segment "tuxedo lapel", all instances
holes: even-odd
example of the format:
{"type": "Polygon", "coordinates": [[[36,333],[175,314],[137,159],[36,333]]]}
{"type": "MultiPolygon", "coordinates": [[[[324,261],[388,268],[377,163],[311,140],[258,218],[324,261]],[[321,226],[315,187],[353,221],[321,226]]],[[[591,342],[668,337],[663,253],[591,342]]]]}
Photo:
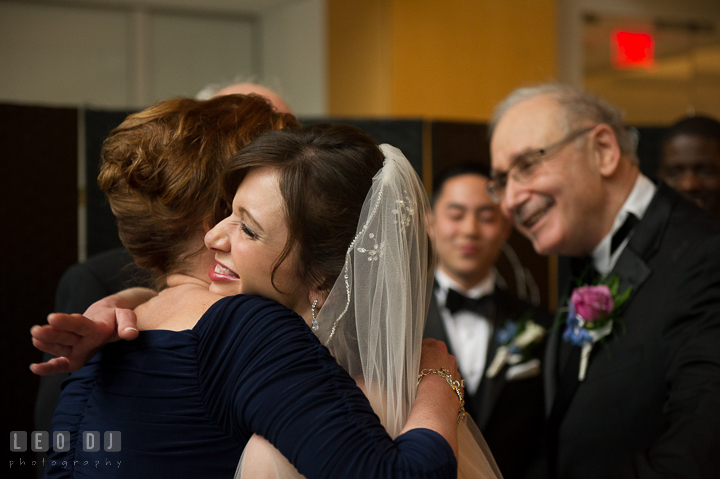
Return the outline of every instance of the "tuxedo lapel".
{"type": "Polygon", "coordinates": [[[576,285],[576,277],[587,273],[586,267],[580,263],[586,263],[586,259],[576,258],[566,258],[570,271],[570,277],[562,289],[563,293],[561,299],[563,303],[559,307],[553,323],[554,328],[548,335],[547,345],[545,350],[544,367],[544,380],[546,414],[549,418],[557,400],[558,386],[558,377],[564,370],[571,356],[569,344],[562,342],[562,335],[565,328],[565,323],[561,321],[563,309],[567,307],[566,303],[570,298],[572,290],[576,285]]]}
{"type": "Polygon", "coordinates": [[[443,342],[447,345],[449,353],[454,354],[442,320],[435,295],[435,288],[437,288],[437,283],[433,289],[433,290],[428,312],[424,335],[424,338],[433,338],[443,342]]]}
{"type": "Polygon", "coordinates": [[[619,292],[625,291],[628,288],[632,288],[630,298],[628,302],[632,301],[633,296],[651,274],[651,270],[641,255],[636,252],[628,245],[621,255],[616,265],[610,274],[611,277],[617,274],[619,281],[619,292]]]}
{"type": "Polygon", "coordinates": [[[635,228],[627,246],[609,276],[617,275],[620,281],[620,291],[623,291],[629,287],[633,287],[633,293],[640,288],[650,275],[652,271],[647,264],[648,259],[659,249],[661,239],[664,235],[672,210],[675,205],[677,197],[669,193],[666,186],[661,184],[656,194],[642,219],[635,228]]]}
{"type": "MultiPolygon", "coordinates": [[[[493,378],[489,378],[484,371],[483,376],[476,394],[477,399],[482,405],[480,417],[475,418],[480,429],[484,428],[492,414],[498,398],[505,384],[505,372],[507,365],[493,378]]],[[[498,299],[498,290],[496,286],[492,299],[492,302],[488,319],[492,325],[491,334],[489,338],[486,353],[485,370],[490,365],[497,351],[498,345],[494,339],[496,331],[503,326],[498,323],[504,319],[501,318],[507,318],[507,312],[504,307],[498,299]]]]}
{"type": "Polygon", "coordinates": [[[548,334],[544,357],[543,372],[544,373],[543,380],[546,415],[549,416],[555,399],[557,388],[557,380],[556,376],[558,356],[558,350],[561,332],[563,328],[563,324],[558,324],[557,330],[553,328],[548,334]]]}

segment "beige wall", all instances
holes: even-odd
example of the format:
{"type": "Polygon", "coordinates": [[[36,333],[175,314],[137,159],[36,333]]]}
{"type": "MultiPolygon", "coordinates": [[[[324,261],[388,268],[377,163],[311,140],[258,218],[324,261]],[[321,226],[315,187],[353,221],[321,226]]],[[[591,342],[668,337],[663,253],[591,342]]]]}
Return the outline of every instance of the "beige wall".
{"type": "Polygon", "coordinates": [[[298,115],[307,116],[324,116],[327,109],[326,46],[325,0],[302,0],[283,3],[274,7],[269,7],[262,10],[260,18],[261,38],[261,69],[260,76],[268,82],[268,86],[278,91],[298,115]]]}
{"type": "Polygon", "coordinates": [[[207,84],[230,82],[237,77],[259,79],[285,94],[289,105],[300,115],[324,115],[326,108],[325,25],[324,10],[325,0],[52,0],[6,0],[0,2],[0,102],[127,109],[141,108],[173,96],[193,96],[207,84]]]}
{"type": "Polygon", "coordinates": [[[361,2],[350,0],[327,0],[327,43],[328,113],[332,116],[346,117],[351,116],[372,117],[392,115],[391,101],[392,59],[392,33],[393,25],[391,3],[386,0],[365,0],[361,2]]]}
{"type": "Polygon", "coordinates": [[[430,117],[435,119],[486,120],[490,117],[493,106],[515,87],[552,79],[556,77],[555,30],[555,0],[471,0],[447,2],[428,0],[401,0],[354,2],[343,0],[328,0],[328,50],[329,111],[332,116],[356,116],[430,117]]]}

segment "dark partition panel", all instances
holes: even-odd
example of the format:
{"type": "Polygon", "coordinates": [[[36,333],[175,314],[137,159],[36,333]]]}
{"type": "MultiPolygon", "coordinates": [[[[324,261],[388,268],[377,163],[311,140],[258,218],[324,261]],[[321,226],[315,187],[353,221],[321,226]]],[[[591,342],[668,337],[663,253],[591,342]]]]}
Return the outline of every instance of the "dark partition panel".
{"type": "Polygon", "coordinates": [[[85,110],[86,190],[87,218],[87,252],[88,256],[117,247],[121,245],[118,235],[114,217],[107,201],[97,184],[97,178],[99,171],[99,163],[102,144],[112,129],[118,126],[130,112],[114,111],[85,110]]]}
{"type": "Polygon", "coordinates": [[[404,154],[421,177],[423,173],[422,156],[423,141],[422,120],[387,120],[335,119],[306,118],[300,120],[304,126],[323,121],[352,125],[362,129],[380,144],[387,143],[400,149],[404,154]]]}
{"type": "Polygon", "coordinates": [[[656,180],[656,173],[659,166],[662,152],[662,140],[667,128],[655,127],[637,127],[639,134],[639,140],[637,148],[637,155],[639,159],[641,172],[652,180],[656,180]]]}
{"type": "MultiPolygon", "coordinates": [[[[33,431],[33,413],[38,380],[28,369],[29,363],[40,361],[41,353],[32,347],[29,330],[33,324],[44,323],[47,315],[53,308],[55,287],[63,271],[77,260],[77,110],[6,105],[0,105],[0,150],[2,157],[0,180],[0,222],[4,231],[0,236],[0,250],[2,254],[2,273],[0,277],[0,342],[3,365],[3,393],[0,400],[0,429],[8,439],[11,431],[33,431]]],[[[8,458],[5,467],[13,460],[15,467],[8,477],[35,477],[34,452],[14,453],[5,448],[8,458]]]]}
{"type": "Polygon", "coordinates": [[[489,141],[487,137],[487,125],[479,123],[441,122],[433,122],[431,130],[432,140],[433,176],[434,178],[450,167],[467,163],[479,163],[489,168],[490,160],[489,141]]]}

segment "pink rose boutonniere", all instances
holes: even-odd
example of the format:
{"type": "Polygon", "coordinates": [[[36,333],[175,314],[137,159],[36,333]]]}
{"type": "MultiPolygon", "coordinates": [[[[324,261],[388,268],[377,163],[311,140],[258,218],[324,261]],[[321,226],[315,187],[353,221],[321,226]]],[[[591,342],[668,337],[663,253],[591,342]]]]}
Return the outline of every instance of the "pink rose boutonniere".
{"type": "Polygon", "coordinates": [[[590,354],[594,345],[612,332],[613,326],[619,319],[619,308],[630,296],[631,288],[627,288],[623,293],[619,293],[619,278],[615,275],[603,284],[581,286],[574,289],[567,307],[563,310],[566,314],[566,328],[563,335],[563,340],[582,348],[578,380],[584,381],[590,354]]]}
{"type": "Polygon", "coordinates": [[[602,317],[606,316],[612,311],[614,304],[610,289],[607,285],[598,285],[596,286],[584,286],[576,288],[573,292],[570,300],[577,314],[583,318],[587,322],[592,322],[602,317]]]}

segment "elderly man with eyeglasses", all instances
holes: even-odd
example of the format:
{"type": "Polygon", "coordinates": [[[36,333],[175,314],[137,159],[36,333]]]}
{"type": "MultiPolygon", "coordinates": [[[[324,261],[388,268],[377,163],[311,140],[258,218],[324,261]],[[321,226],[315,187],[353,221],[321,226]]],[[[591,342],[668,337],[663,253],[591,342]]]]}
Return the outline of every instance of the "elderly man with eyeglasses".
{"type": "Polygon", "coordinates": [[[540,448],[532,477],[583,478],[720,478],[720,232],[701,210],[663,184],[657,186],[639,172],[633,136],[622,122],[622,113],[604,101],[568,86],[552,84],[516,90],[497,107],[491,126],[492,177],[487,190],[521,233],[528,237],[539,254],[570,256],[575,281],[565,290],[558,316],[559,326],[549,337],[545,357],[546,439],[540,448]]]}

